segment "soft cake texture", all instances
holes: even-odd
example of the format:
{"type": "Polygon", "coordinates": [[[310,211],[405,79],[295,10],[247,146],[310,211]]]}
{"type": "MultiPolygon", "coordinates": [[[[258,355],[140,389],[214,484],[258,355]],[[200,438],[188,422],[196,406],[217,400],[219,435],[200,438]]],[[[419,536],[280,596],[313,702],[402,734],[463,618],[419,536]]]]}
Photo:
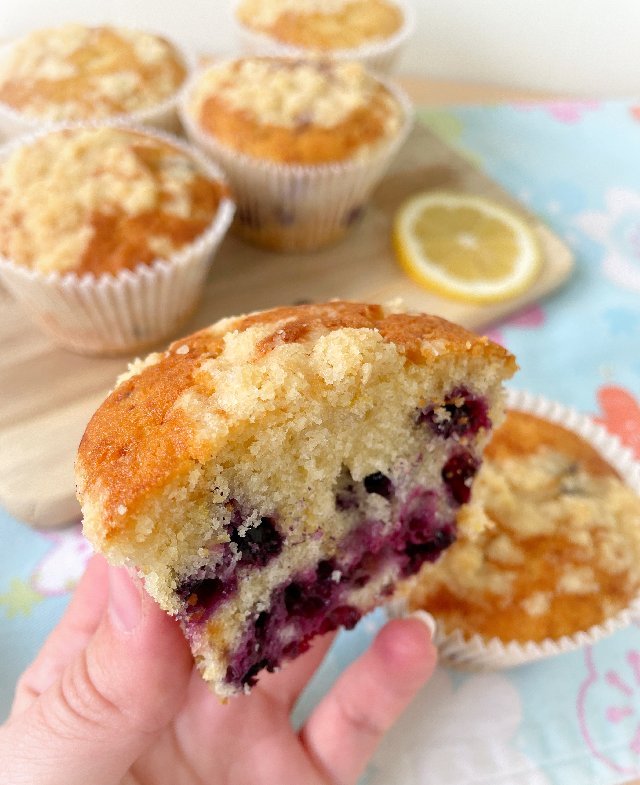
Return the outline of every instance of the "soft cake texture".
{"type": "Polygon", "coordinates": [[[396,313],[377,305],[338,302],[282,308],[224,320],[134,364],[90,421],[81,443],[77,463],[77,479],[86,535],[113,563],[136,566],[153,598],[180,620],[202,674],[221,697],[250,689],[261,670],[271,670],[306,650],[312,637],[340,626],[352,627],[360,617],[392,592],[396,579],[414,573],[424,561],[432,561],[456,538],[455,511],[469,498],[471,482],[492,423],[501,418],[501,382],[515,371],[515,360],[501,347],[441,319],[427,315],[396,313]]]}
{"type": "Polygon", "coordinates": [[[18,264],[43,272],[112,273],[171,256],[199,236],[215,217],[226,187],[208,177],[187,153],[154,136],[114,127],[69,129],[45,134],[29,144],[20,146],[0,162],[0,254],[18,264]]]}
{"type": "Polygon", "coordinates": [[[403,13],[395,3],[384,0],[244,0],[238,6],[237,17],[247,27],[265,33],[281,43],[327,52],[338,49],[346,49],[385,40],[397,32],[403,21],[403,13]]]}
{"type": "Polygon", "coordinates": [[[35,31],[17,43],[10,56],[0,67],[0,101],[27,116],[54,121],[102,118],[125,114],[157,105],[176,93],[186,76],[186,69],[174,47],[163,38],[144,32],[103,26],[86,27],[76,23],[59,27],[35,31]]]}
{"type": "Polygon", "coordinates": [[[409,606],[429,609],[446,632],[460,630],[467,639],[474,635],[522,643],[560,638],[596,626],[626,607],[640,589],[640,499],[625,485],[612,467],[582,438],[564,428],[529,414],[511,411],[486,448],[484,463],[475,481],[473,499],[458,515],[463,532],[470,521],[481,534],[473,539],[463,536],[434,567],[424,570],[416,580],[409,597],[409,606]]]}

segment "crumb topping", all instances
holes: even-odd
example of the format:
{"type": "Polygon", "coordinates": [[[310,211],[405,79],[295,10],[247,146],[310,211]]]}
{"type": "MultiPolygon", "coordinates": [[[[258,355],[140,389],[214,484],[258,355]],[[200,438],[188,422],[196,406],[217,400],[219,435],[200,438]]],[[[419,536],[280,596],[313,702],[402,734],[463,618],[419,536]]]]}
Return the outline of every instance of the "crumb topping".
{"type": "Polygon", "coordinates": [[[186,71],[176,50],[167,40],[149,33],[109,27],[86,27],[75,23],[60,27],[35,31],[17,43],[4,63],[0,64],[0,101],[29,116],[55,121],[113,116],[153,106],[163,101],[176,92],[186,76],[186,71]]]}
{"type": "Polygon", "coordinates": [[[325,51],[353,47],[386,39],[393,35],[402,25],[403,17],[402,12],[396,4],[387,0],[244,0],[237,9],[237,17],[246,26],[269,34],[283,43],[325,51]]]}
{"type": "MultiPolygon", "coordinates": [[[[203,76],[196,89],[193,100],[194,113],[197,117],[209,95],[214,95],[234,111],[246,113],[263,124],[288,128],[313,125],[329,128],[339,125],[355,112],[368,106],[379,89],[379,84],[359,63],[334,63],[261,58],[248,58],[209,69],[203,76]]],[[[389,94],[386,134],[394,133],[400,122],[400,111],[389,94]]]]}
{"type": "Polygon", "coordinates": [[[197,237],[212,220],[223,192],[222,186],[209,180],[187,154],[165,142],[144,134],[111,128],[60,131],[45,135],[31,144],[16,149],[0,166],[0,253],[17,263],[42,271],[111,272],[171,255],[197,237]]]}
{"type": "Polygon", "coordinates": [[[569,455],[545,444],[527,454],[507,457],[503,445],[518,435],[517,417],[529,417],[511,412],[485,453],[485,461],[474,482],[474,496],[464,514],[490,519],[491,526],[472,539],[461,538],[434,568],[423,574],[412,596],[412,602],[429,609],[451,629],[459,628],[468,636],[475,632],[504,640],[538,640],[570,634],[602,622],[608,614],[624,608],[640,587],[640,499],[612,470],[606,472],[589,452],[593,449],[583,442],[584,460],[576,456],[574,440],[569,455]],[[599,468],[596,473],[587,467],[588,460],[599,468]]]}
{"type": "MultiPolygon", "coordinates": [[[[444,320],[421,314],[392,314],[377,305],[336,301],[314,305],[283,307],[223,321],[171,345],[166,353],[150,355],[144,362],[137,362],[94,416],[85,434],[79,451],[80,493],[100,500],[104,516],[115,530],[120,523],[112,517],[113,506],[123,502],[133,512],[154,489],[169,484],[184,465],[210,460],[224,448],[230,428],[241,428],[268,411],[280,412],[278,397],[284,395],[289,405],[302,407],[290,426],[295,430],[314,423],[309,395],[320,401],[332,395],[346,395],[353,415],[367,405],[367,398],[353,392],[361,386],[362,373],[371,375],[376,368],[366,362],[366,352],[389,355],[392,366],[385,378],[388,385],[407,383],[407,373],[415,381],[414,400],[429,393],[423,388],[426,374],[435,386],[446,366],[430,352],[435,341],[464,368],[479,368],[487,384],[495,383],[496,374],[512,375],[516,367],[514,358],[502,348],[444,320]],[[127,444],[137,444],[136,450],[129,450],[127,444]]],[[[261,455],[257,464],[267,470],[273,461],[261,455]]],[[[234,449],[245,450],[244,442],[236,440],[234,449]]],[[[313,452],[321,447],[319,442],[308,447],[313,452]]]]}

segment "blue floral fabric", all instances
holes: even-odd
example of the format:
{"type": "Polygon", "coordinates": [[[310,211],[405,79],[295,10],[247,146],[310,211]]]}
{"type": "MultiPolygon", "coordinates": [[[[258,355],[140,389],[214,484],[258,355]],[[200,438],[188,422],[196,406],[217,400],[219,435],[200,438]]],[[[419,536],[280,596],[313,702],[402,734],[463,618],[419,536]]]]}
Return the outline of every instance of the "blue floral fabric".
{"type": "MultiPolygon", "coordinates": [[[[631,101],[528,104],[421,111],[420,119],[524,203],[564,239],[575,253],[576,270],[568,284],[545,300],[494,327],[489,333],[516,353],[521,369],[512,384],[593,415],[640,457],[640,109],[631,101]]],[[[591,647],[534,664],[489,674],[463,674],[441,667],[396,727],[387,735],[364,779],[370,785],[386,783],[444,785],[486,784],[497,785],[610,785],[640,776],[640,627],[634,625],[591,647]]],[[[90,551],[77,526],[51,535],[31,531],[0,508],[0,720],[7,716],[16,680],[61,615],[90,551]]],[[[384,620],[379,611],[362,621],[353,632],[342,633],[298,705],[293,721],[300,722],[345,667],[364,649],[384,620]]]]}

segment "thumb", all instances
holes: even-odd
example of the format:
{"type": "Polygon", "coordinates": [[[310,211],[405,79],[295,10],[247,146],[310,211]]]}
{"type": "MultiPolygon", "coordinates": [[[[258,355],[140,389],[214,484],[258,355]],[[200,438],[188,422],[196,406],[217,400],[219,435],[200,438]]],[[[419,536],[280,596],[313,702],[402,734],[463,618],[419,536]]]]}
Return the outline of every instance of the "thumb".
{"type": "Polygon", "coordinates": [[[45,691],[23,712],[15,716],[0,732],[0,759],[5,770],[3,781],[13,784],[62,785],[115,785],[172,719],[183,703],[192,667],[191,655],[177,624],[156,605],[136,579],[131,578],[124,569],[110,568],[109,573],[109,594],[107,607],[95,632],[85,648],[75,654],[45,691]]]}

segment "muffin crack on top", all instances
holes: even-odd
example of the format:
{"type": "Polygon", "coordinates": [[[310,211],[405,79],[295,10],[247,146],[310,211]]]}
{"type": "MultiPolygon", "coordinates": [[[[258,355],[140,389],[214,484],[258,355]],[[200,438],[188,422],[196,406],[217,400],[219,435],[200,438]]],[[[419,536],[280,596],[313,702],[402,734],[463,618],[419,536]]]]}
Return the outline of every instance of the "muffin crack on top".
{"type": "Polygon", "coordinates": [[[412,575],[426,561],[432,561],[457,538],[455,512],[467,498],[493,423],[501,420],[501,383],[515,371],[515,359],[502,348],[438,317],[394,312],[377,305],[337,301],[323,304],[287,307],[226,319],[132,365],[89,423],[78,452],[77,479],[87,537],[114,562],[135,566],[158,603],[180,620],[202,673],[221,697],[250,689],[263,670],[273,670],[305,650],[314,636],[340,626],[352,627],[363,613],[390,595],[398,578],[412,575]]]}

